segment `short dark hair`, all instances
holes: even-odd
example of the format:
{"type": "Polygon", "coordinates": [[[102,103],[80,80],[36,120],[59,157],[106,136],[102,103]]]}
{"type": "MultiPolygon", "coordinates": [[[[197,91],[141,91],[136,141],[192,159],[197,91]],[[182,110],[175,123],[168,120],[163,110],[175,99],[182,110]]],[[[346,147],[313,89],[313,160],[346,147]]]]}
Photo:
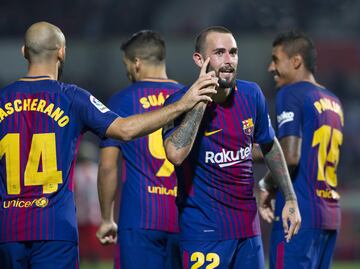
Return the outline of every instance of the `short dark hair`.
{"type": "Polygon", "coordinates": [[[296,54],[300,54],[302,57],[304,62],[305,68],[313,74],[315,74],[317,66],[316,62],[317,54],[316,49],[313,42],[311,38],[301,31],[297,30],[292,30],[287,32],[281,33],[274,39],[273,43],[273,47],[282,46],[285,53],[290,57],[294,56],[296,54]]]}
{"type": "Polygon", "coordinates": [[[232,34],[232,32],[228,29],[222,26],[212,26],[207,28],[206,28],[200,32],[196,38],[195,45],[195,52],[200,53],[202,53],[204,49],[204,43],[207,36],[210,32],[227,33],[232,34]]]}
{"type": "Polygon", "coordinates": [[[162,38],[159,33],[151,30],[142,30],[132,35],[131,38],[124,42],[121,46],[121,50],[123,50],[127,58],[133,61],[137,57],[141,59],[149,61],[153,63],[157,64],[164,61],[166,57],[166,51],[165,42],[162,38]]]}

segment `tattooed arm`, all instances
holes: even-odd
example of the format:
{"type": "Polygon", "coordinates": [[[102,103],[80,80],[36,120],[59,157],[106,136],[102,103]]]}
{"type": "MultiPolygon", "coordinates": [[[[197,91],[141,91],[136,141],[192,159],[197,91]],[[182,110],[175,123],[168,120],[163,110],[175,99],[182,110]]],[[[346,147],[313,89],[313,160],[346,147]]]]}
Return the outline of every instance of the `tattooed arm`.
{"type": "Polygon", "coordinates": [[[274,137],[274,142],[270,144],[264,144],[260,146],[263,153],[265,162],[270,170],[271,176],[269,172],[263,181],[264,185],[263,186],[265,190],[260,194],[260,206],[259,210],[264,219],[269,221],[266,217],[269,217],[271,222],[274,218],[271,206],[269,202],[273,196],[275,184],[279,188],[283,195],[286,202],[282,212],[282,219],[286,240],[289,241],[293,235],[297,233],[300,227],[301,221],[296,195],[293,188],[288,170],[282,150],[278,140],[274,137]],[[265,215],[270,212],[271,217],[265,215]]]}
{"type": "Polygon", "coordinates": [[[289,173],[281,147],[277,139],[275,138],[273,143],[260,145],[264,158],[265,162],[271,173],[267,173],[265,177],[265,181],[266,185],[273,188],[278,187],[284,196],[285,200],[296,200],[296,196],[292,185],[289,173]]]}
{"type": "Polygon", "coordinates": [[[189,153],[190,152],[196,137],[204,112],[206,108],[206,103],[200,101],[193,109],[186,113],[184,118],[178,128],[164,141],[164,145],[167,157],[170,162],[177,166],[182,164],[182,163],[189,153]]]}

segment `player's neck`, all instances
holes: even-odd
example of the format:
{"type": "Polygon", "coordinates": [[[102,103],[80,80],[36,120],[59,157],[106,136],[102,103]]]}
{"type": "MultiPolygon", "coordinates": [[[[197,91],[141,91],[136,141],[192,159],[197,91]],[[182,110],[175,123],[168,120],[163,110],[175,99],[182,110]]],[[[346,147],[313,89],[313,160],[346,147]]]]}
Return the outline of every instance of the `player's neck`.
{"type": "Polygon", "coordinates": [[[150,66],[152,67],[143,68],[143,70],[141,70],[141,72],[139,76],[139,80],[150,79],[168,79],[165,66],[150,66]]]}
{"type": "Polygon", "coordinates": [[[27,76],[33,77],[38,76],[49,76],[51,79],[56,80],[57,80],[58,75],[58,71],[57,66],[52,64],[53,65],[41,64],[37,64],[31,63],[33,64],[29,64],[28,69],[27,76]]]}
{"type": "Polygon", "coordinates": [[[305,72],[305,73],[296,78],[294,82],[299,82],[303,81],[308,82],[315,85],[322,87],[320,84],[318,84],[313,74],[309,72],[305,72]]]}
{"type": "Polygon", "coordinates": [[[313,84],[318,84],[315,79],[315,77],[311,74],[310,74],[304,78],[304,80],[313,84]]]}

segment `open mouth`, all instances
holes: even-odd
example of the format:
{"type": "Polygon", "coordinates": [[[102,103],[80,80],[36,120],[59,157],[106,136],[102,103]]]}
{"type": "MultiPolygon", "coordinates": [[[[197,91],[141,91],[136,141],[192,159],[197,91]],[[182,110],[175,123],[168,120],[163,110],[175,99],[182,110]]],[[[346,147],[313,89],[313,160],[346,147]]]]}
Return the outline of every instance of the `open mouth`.
{"type": "Polygon", "coordinates": [[[225,79],[230,79],[233,75],[235,71],[233,68],[221,68],[220,70],[219,68],[219,73],[220,77],[224,78],[225,79]]]}
{"type": "Polygon", "coordinates": [[[235,71],[234,68],[220,68],[219,71],[219,73],[233,73],[235,71]]]}
{"type": "Polygon", "coordinates": [[[274,80],[278,80],[280,77],[278,72],[274,71],[270,73],[272,74],[274,80]]]}

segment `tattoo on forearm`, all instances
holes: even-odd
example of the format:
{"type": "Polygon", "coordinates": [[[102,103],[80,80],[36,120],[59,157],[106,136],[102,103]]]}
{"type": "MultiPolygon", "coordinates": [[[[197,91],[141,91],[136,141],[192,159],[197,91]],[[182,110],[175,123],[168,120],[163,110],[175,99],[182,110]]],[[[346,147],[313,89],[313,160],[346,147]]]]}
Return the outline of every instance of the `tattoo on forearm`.
{"type": "Polygon", "coordinates": [[[282,154],[280,145],[278,143],[274,143],[271,150],[265,155],[265,160],[268,166],[271,171],[273,181],[279,188],[282,192],[284,196],[285,200],[295,199],[295,195],[293,187],[291,181],[286,163],[282,154]]]}
{"type": "Polygon", "coordinates": [[[202,118],[205,108],[200,108],[196,109],[194,108],[186,114],[182,122],[175,132],[170,136],[170,140],[172,143],[176,148],[178,150],[191,144],[195,139],[196,134],[202,118]]]}

